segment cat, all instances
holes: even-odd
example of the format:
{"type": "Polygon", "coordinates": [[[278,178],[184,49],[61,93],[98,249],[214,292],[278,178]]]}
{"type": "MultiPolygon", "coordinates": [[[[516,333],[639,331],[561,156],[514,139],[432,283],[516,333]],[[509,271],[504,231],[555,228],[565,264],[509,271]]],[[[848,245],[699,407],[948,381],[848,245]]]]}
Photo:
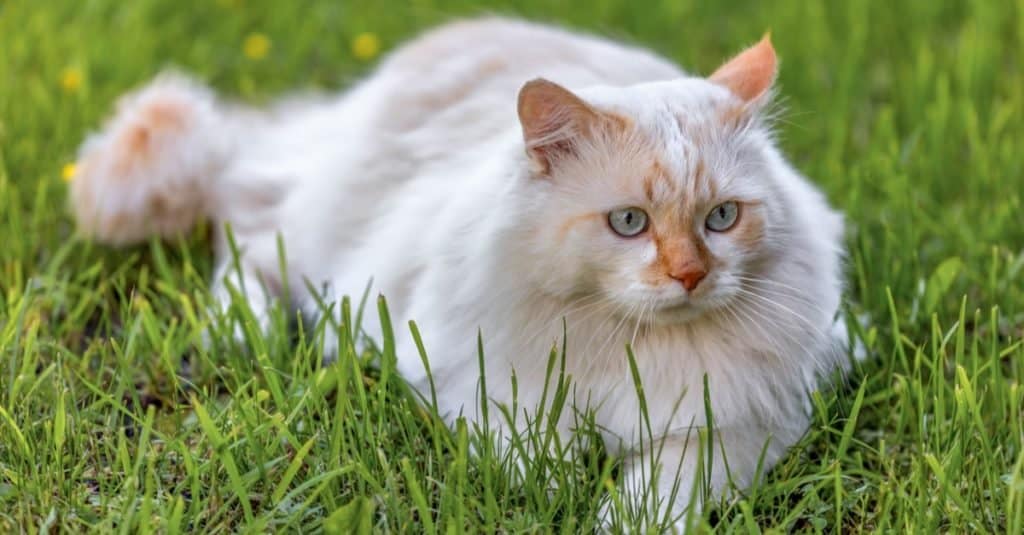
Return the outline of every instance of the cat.
{"type": "MultiPolygon", "coordinates": [[[[494,402],[511,404],[515,373],[519,408],[538,410],[551,350],[565,343],[565,369],[572,378],[575,404],[589,407],[610,453],[623,456],[622,489],[641,507],[667,507],[678,515],[705,505],[693,484],[702,470],[714,497],[750,484],[806,432],[810,415],[809,395],[828,374],[849,367],[847,329],[840,313],[844,218],[788,163],[773,139],[771,106],[778,60],[768,35],[705,77],[690,76],[671,62],[641,48],[530,22],[487,17],[454,22],[429,31],[392,52],[369,77],[335,99],[294,99],[263,111],[221,101],[211,90],[181,74],[165,74],[120,101],[115,116],[80,148],[78,174],[70,186],[70,202],[81,235],[113,245],[128,245],[155,235],[174,237],[205,216],[215,221],[217,259],[211,293],[224,304],[230,301],[229,283],[241,290],[262,323],[273,300],[284,298],[314,316],[321,310],[309,288],[323,284],[329,300],[362,295],[369,281],[387,300],[396,326],[415,319],[425,343],[440,414],[480,421],[477,333],[482,335],[487,393],[494,402]],[[637,386],[632,377],[625,344],[631,345],[655,441],[644,444],[637,386]],[[700,468],[698,430],[708,428],[706,407],[713,414],[710,465],[700,468]],[[229,223],[241,257],[236,272],[223,226],[229,223]],[[281,279],[277,236],[285,243],[289,281],[281,279]]],[[[400,373],[421,392],[429,392],[428,376],[410,334],[398,333],[397,350],[400,373]]],[[[503,436],[509,424],[493,409],[488,422],[503,436]]],[[[378,320],[363,325],[372,339],[381,335],[378,320]]],[[[573,424],[568,417],[557,429],[568,436],[573,424]]]]}

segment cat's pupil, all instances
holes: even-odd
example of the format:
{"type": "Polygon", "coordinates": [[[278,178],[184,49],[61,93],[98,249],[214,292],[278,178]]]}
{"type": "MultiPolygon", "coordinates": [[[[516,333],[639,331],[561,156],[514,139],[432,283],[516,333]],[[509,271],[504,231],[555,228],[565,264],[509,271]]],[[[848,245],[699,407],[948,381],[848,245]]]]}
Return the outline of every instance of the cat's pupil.
{"type": "Polygon", "coordinates": [[[633,215],[630,211],[625,214],[625,222],[628,226],[632,223],[633,215]]]}

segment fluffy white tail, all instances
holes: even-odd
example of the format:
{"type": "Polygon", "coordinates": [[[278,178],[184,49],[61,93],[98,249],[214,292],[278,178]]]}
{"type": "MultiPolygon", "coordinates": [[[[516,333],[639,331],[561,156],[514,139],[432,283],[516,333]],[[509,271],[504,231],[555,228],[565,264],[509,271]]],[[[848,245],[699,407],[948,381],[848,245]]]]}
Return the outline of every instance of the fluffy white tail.
{"type": "Polygon", "coordinates": [[[171,237],[187,231],[197,220],[210,213],[213,183],[232,154],[232,137],[227,120],[211,90],[179,74],[162,74],[141,90],[125,96],[119,101],[116,114],[99,133],[92,134],[80,148],[77,170],[70,187],[71,206],[80,232],[87,237],[113,245],[125,245],[145,240],[152,235],[171,237]]]}

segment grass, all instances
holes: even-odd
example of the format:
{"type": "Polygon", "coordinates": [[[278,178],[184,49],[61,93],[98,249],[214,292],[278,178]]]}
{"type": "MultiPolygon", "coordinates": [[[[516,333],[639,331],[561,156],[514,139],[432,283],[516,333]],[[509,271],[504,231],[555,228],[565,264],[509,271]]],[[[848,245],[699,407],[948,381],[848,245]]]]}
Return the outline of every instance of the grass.
{"type": "MultiPolygon", "coordinates": [[[[344,351],[339,366],[317,366],[322,325],[291,333],[281,311],[267,336],[248,329],[248,345],[230,341],[227,320],[247,318],[244,306],[212,320],[203,313],[212,260],[203,228],[177,242],[113,251],[76,239],[64,208],[62,172],[84,135],[110,111],[115,97],[171,63],[197,73],[226,94],[260,103],[295,87],[342,88],[373,67],[372,31],[385,51],[420,28],[481,9],[472,1],[368,2],[232,0],[178,2],[170,0],[0,0],[0,532],[349,531],[576,531],[590,529],[615,463],[588,449],[571,463],[546,462],[512,482],[498,456],[463,422],[451,430],[413,400],[391,368],[386,339],[381,354],[344,351]],[[200,336],[209,321],[222,336],[205,348],[200,336]]],[[[492,7],[630,38],[703,73],[769,28],[782,58],[781,86],[789,112],[781,128],[782,143],[798,167],[816,180],[850,219],[848,308],[872,319],[865,335],[873,357],[842,387],[820,391],[810,432],[760,485],[707,511],[698,525],[724,531],[1023,532],[1024,528],[1023,376],[1024,372],[1024,1],[853,0],[827,4],[801,0],[712,2],[529,1],[492,7]]],[[[362,313],[378,313],[372,300],[362,313]]]]}

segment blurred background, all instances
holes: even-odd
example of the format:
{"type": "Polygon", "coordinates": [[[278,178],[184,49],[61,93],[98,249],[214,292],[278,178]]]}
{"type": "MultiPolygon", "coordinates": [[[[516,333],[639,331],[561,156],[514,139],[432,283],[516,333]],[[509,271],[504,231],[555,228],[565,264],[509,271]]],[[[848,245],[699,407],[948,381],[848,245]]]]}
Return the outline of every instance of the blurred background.
{"type": "MultiPolygon", "coordinates": [[[[1021,186],[1022,57],[1024,12],[1019,1],[852,0],[841,3],[794,0],[770,2],[736,0],[709,2],[692,0],[494,1],[413,0],[409,1],[137,0],[10,0],[0,3],[0,132],[6,169],[25,203],[42,187],[61,189],[51,178],[63,174],[84,134],[110,113],[114,99],[170,65],[197,74],[228,96],[259,103],[295,89],[340,89],[367,73],[383,55],[420,30],[457,17],[494,13],[521,16],[599,33],[652,48],[693,72],[706,74],[727,57],[771,30],[781,60],[780,91],[788,112],[779,128],[784,146],[797,165],[829,191],[830,197],[850,214],[857,227],[878,225],[864,258],[870,279],[905,284],[908,265],[881,267],[871,260],[887,247],[913,247],[927,259],[956,251],[988,257],[992,244],[1024,242],[1024,220],[1014,186],[1021,186]],[[887,232],[906,239],[888,241],[887,232]]],[[[39,238],[58,237],[43,230],[39,238]]]]}

